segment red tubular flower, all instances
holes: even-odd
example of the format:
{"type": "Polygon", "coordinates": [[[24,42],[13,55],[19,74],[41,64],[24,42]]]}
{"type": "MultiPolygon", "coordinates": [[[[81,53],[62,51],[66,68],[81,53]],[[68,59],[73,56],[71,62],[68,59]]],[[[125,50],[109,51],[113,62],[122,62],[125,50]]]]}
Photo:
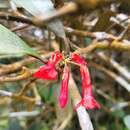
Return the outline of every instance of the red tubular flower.
{"type": "Polygon", "coordinates": [[[54,65],[52,64],[46,64],[46,65],[41,67],[37,72],[35,72],[33,76],[36,78],[38,78],[44,80],[56,80],[57,78],[57,74],[58,74],[56,70],[54,65]]]}
{"type": "Polygon", "coordinates": [[[92,85],[88,69],[85,65],[81,65],[80,70],[81,75],[82,79],[82,83],[83,93],[83,98],[79,104],[80,104],[86,108],[87,109],[92,109],[96,108],[99,109],[100,107],[100,106],[96,101],[94,98],[93,94],[92,93],[92,85]]]}
{"type": "Polygon", "coordinates": [[[64,108],[67,103],[68,99],[68,85],[70,73],[69,67],[66,65],[65,65],[62,78],[62,82],[60,92],[59,98],[59,102],[61,107],[64,108]]]}
{"type": "Polygon", "coordinates": [[[100,108],[100,106],[96,101],[93,96],[92,91],[92,85],[90,76],[89,71],[86,65],[86,63],[84,59],[85,58],[83,58],[77,54],[76,53],[72,53],[71,56],[71,60],[79,64],[80,64],[80,70],[82,81],[82,91],[83,91],[82,93],[83,97],[81,101],[80,102],[76,107],[77,108],[81,105],[85,107],[87,109],[100,108]]]}
{"type": "Polygon", "coordinates": [[[57,72],[55,66],[58,62],[62,60],[62,54],[61,53],[57,51],[58,52],[52,53],[51,57],[46,65],[45,65],[41,67],[40,68],[37,72],[35,72],[33,76],[36,78],[38,78],[44,80],[56,80],[57,78],[58,73],[57,72]]]}

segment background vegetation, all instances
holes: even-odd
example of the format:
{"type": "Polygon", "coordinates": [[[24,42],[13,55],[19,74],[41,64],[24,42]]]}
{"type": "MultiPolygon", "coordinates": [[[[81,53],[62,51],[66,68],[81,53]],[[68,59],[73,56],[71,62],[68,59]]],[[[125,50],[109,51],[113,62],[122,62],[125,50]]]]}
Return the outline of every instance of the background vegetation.
{"type": "Polygon", "coordinates": [[[130,130],[130,61],[130,1],[128,0],[51,0],[0,0],[0,130],[81,130],[93,130],[92,124],[95,130],[130,130]],[[58,81],[45,81],[34,79],[32,75],[42,64],[41,59],[45,61],[49,58],[52,52],[57,50],[73,52],[75,51],[85,57],[87,60],[93,84],[93,92],[96,99],[101,105],[101,110],[93,110],[85,111],[84,107],[82,110],[83,114],[78,111],[74,111],[74,106],[80,98],[81,90],[81,80],[78,69],[73,66],[71,67],[72,71],[72,75],[69,86],[70,90],[70,98],[66,108],[61,109],[58,104],[57,98],[59,93],[61,75],[58,81]],[[69,49],[68,51],[67,44],[69,44],[69,49]]]}

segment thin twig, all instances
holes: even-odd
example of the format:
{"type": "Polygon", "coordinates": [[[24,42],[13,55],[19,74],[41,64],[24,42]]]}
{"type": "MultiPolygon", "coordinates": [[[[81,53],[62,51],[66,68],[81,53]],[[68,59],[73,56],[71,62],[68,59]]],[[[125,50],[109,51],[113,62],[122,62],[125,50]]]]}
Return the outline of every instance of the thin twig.
{"type": "Polygon", "coordinates": [[[102,66],[95,63],[92,63],[88,64],[92,67],[93,67],[103,72],[111,77],[117,82],[124,88],[129,92],[130,92],[130,84],[122,77],[109,70],[102,66]]]}
{"type": "MultiPolygon", "coordinates": [[[[31,63],[36,62],[34,61],[38,60],[32,57],[26,57],[26,58],[20,61],[7,65],[2,65],[0,68],[0,75],[2,75],[14,72],[20,69],[24,66],[31,63]]],[[[51,53],[52,52],[48,53],[41,55],[41,56],[43,60],[49,57],[50,57],[51,53]]]]}
{"type": "Polygon", "coordinates": [[[107,41],[97,42],[93,42],[95,43],[91,44],[85,48],[81,48],[75,51],[75,52],[83,54],[81,53],[89,53],[95,50],[96,49],[111,49],[119,51],[129,51],[130,49],[130,43],[124,44],[126,43],[116,40],[115,40],[111,43],[110,43],[107,41]]]}
{"type": "Polygon", "coordinates": [[[13,82],[26,79],[30,77],[31,75],[32,77],[32,74],[30,70],[24,67],[23,66],[22,74],[15,76],[10,77],[12,76],[9,77],[5,76],[1,76],[0,78],[0,82],[13,82]]]}
{"type": "Polygon", "coordinates": [[[130,73],[126,68],[122,66],[117,62],[113,59],[109,57],[108,57],[102,52],[97,53],[97,55],[103,60],[108,63],[112,66],[123,76],[128,80],[130,81],[130,73]]]}
{"type": "Polygon", "coordinates": [[[24,95],[32,86],[30,85],[36,81],[36,79],[31,79],[21,90],[19,93],[19,97],[20,96],[24,95]]]}
{"type": "Polygon", "coordinates": [[[69,112],[68,116],[67,116],[60,126],[60,127],[56,129],[58,130],[64,130],[65,128],[68,124],[72,118],[72,114],[73,116],[72,112],[69,112]]]}

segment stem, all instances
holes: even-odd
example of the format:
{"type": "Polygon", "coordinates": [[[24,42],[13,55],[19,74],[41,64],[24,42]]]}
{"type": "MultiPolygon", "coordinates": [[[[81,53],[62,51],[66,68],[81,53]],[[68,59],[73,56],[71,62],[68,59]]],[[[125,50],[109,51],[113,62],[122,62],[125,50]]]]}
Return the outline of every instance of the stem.
{"type": "Polygon", "coordinates": [[[70,50],[70,46],[68,41],[66,37],[62,40],[64,40],[65,48],[66,55],[67,54],[69,54],[70,50]]]}
{"type": "Polygon", "coordinates": [[[29,54],[29,56],[33,57],[37,59],[43,63],[46,64],[46,61],[45,61],[40,57],[29,54]]]}

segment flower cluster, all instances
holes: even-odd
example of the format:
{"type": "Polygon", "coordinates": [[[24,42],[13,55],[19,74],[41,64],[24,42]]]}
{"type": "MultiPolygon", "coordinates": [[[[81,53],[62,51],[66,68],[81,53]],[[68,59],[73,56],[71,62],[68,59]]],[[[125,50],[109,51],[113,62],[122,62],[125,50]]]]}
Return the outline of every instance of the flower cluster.
{"type": "Polygon", "coordinates": [[[61,107],[64,108],[66,106],[68,99],[68,84],[70,75],[70,71],[69,67],[67,63],[67,60],[73,61],[74,62],[80,66],[80,72],[82,80],[82,100],[77,104],[76,108],[77,108],[82,105],[83,106],[87,109],[100,108],[100,106],[96,101],[92,93],[92,84],[89,72],[87,65],[87,64],[84,58],[79,55],[75,53],[72,53],[68,59],[63,58],[63,54],[57,51],[52,54],[50,59],[48,60],[47,64],[41,67],[38,71],[34,73],[34,77],[37,78],[39,78],[43,80],[56,80],[58,76],[58,73],[56,69],[56,65],[60,63],[62,60],[65,63],[62,77],[62,81],[60,90],[59,101],[61,107]]]}

